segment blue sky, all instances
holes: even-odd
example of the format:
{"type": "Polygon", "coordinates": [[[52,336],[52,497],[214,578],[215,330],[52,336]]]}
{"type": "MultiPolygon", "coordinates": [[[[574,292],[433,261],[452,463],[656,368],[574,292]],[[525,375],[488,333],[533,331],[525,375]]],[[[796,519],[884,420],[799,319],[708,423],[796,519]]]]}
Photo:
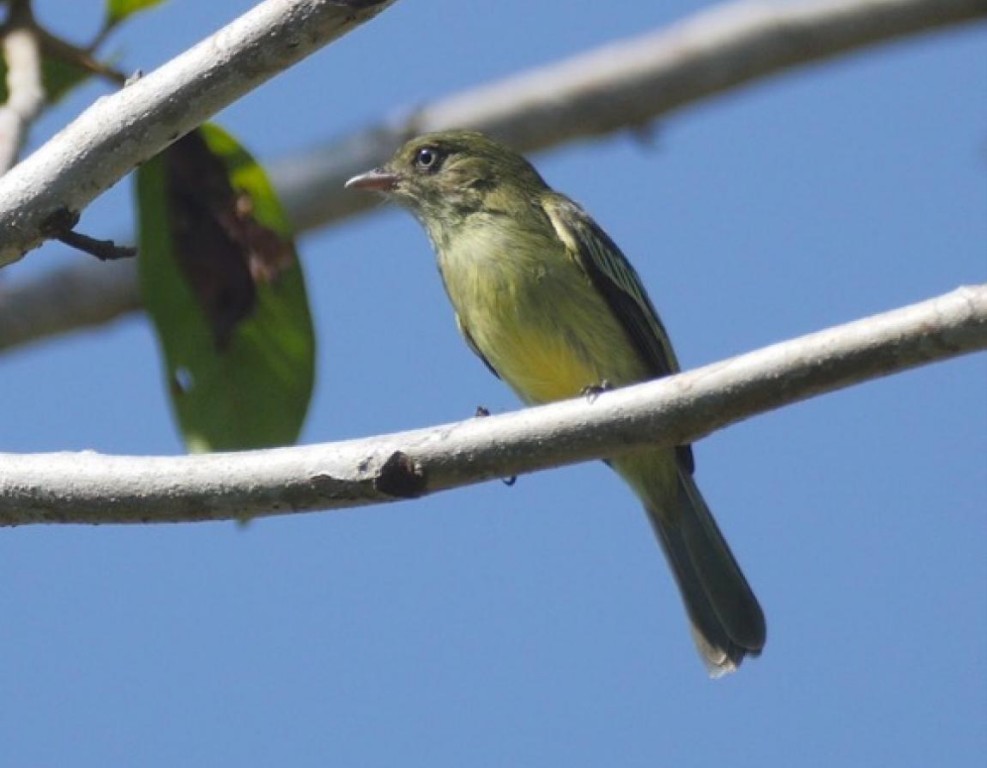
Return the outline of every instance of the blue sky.
{"type": "MultiPolygon", "coordinates": [[[[666,567],[633,495],[599,462],[390,506],[234,524],[145,527],[37,527],[0,531],[0,742],[8,766],[343,765],[787,766],[796,764],[981,766],[987,756],[987,431],[987,357],[978,355],[875,382],[748,421],[705,439],[696,448],[699,482],[765,608],[770,633],[765,653],[728,679],[710,682],[696,656],[666,567]]],[[[567,146],[532,158],[552,184],[584,204],[636,264],[688,368],[985,280],[987,259],[987,35],[982,25],[888,45],[768,81],[667,117],[649,147],[627,134],[567,146]]],[[[227,109],[220,120],[263,160],[304,149],[444,94],[671,22],[706,6],[698,2],[544,3],[399,2],[377,20],[227,109]]],[[[481,403],[497,413],[517,407],[511,393],[475,360],[457,336],[426,239],[408,214],[384,209],[303,239],[301,245],[319,338],[318,384],[303,441],[321,442],[466,418],[481,403]]],[[[164,397],[153,335],[145,319],[133,316],[110,326],[0,356],[0,451],[88,450],[135,455],[181,451],[164,397]]],[[[111,42],[125,68],[149,71],[251,5],[176,1],[128,25],[111,42]]],[[[125,181],[87,210],[80,228],[97,237],[129,231],[130,187],[125,181]]],[[[40,1],[38,15],[78,38],[97,25],[97,3],[40,1]]],[[[2,274],[10,282],[80,257],[49,246],[2,274]]],[[[70,100],[37,126],[34,146],[101,92],[95,87],[70,100]]]]}

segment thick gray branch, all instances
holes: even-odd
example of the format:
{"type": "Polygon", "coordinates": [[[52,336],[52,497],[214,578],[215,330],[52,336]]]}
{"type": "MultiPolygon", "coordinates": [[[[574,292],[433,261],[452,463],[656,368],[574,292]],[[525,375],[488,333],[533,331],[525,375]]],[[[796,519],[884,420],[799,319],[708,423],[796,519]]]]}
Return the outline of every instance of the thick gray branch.
{"type": "Polygon", "coordinates": [[[53,222],[66,220],[65,212],[79,213],[97,196],[137,166],[235,100],[293,64],[371,18],[395,1],[387,0],[266,0],[232,23],[142,79],[112,95],[100,99],[50,141],[0,178],[0,266],[9,264],[53,234],[53,222]]]}
{"type": "Polygon", "coordinates": [[[735,422],[816,395],[923,364],[987,348],[987,285],[963,288],[931,300],[796,339],[661,380],[600,394],[591,402],[579,399],[492,417],[355,441],[254,452],[174,457],[107,457],[90,452],[0,456],[0,525],[43,523],[115,523],[203,521],[347,507],[419,496],[482,481],[615,454],[644,445],[674,445],[693,440],[735,422]]]}
{"type": "MultiPolygon", "coordinates": [[[[354,174],[380,163],[406,136],[422,130],[470,126],[501,136],[526,151],[591,135],[639,126],[672,110],[791,67],[809,63],[878,42],[987,16],[987,0],[815,0],[793,4],[733,2],[705,11],[671,27],[439,100],[410,116],[386,122],[327,146],[275,163],[271,174],[298,230],[313,228],[368,209],[373,198],[343,191],[343,183],[354,174]]],[[[135,272],[131,264],[84,262],[0,291],[0,350],[105,321],[140,307],[135,272]],[[77,292],[66,300],[66,286],[77,292]]]]}

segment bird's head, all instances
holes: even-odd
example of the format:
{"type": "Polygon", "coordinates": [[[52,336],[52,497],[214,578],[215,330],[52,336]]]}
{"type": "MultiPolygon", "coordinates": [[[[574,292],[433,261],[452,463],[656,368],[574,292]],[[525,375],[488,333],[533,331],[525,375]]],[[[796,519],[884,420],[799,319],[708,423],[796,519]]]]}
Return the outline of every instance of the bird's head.
{"type": "Polygon", "coordinates": [[[480,133],[468,131],[447,131],[419,136],[403,145],[386,164],[350,179],[345,187],[380,192],[409,209],[429,227],[459,221],[475,212],[502,208],[511,200],[529,200],[546,189],[545,183],[531,164],[517,152],[492,140],[480,133]]]}

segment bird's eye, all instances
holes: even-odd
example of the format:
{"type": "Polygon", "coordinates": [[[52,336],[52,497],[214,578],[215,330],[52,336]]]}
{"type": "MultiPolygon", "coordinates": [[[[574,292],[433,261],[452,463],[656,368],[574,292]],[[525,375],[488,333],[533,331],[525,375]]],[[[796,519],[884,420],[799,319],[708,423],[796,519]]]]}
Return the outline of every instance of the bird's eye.
{"type": "Polygon", "coordinates": [[[425,147],[417,151],[415,158],[415,163],[416,167],[422,170],[434,170],[437,165],[439,157],[438,151],[430,147],[425,147]]]}

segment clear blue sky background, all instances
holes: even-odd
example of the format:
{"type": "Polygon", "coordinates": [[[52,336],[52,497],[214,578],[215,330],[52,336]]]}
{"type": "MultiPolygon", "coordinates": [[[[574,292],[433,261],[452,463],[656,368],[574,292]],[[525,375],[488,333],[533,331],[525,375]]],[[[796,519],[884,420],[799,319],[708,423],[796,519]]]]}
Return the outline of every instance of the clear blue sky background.
{"type": "MultiPolygon", "coordinates": [[[[0,761],[4,766],[430,766],[985,765],[987,746],[987,359],[980,354],[816,399],[736,426],[697,445],[699,481],[764,604],[770,627],[766,652],[727,680],[709,681],[695,653],[671,579],[635,498],[598,462],[385,507],[231,524],[148,527],[38,527],[0,531],[0,761]]],[[[987,30],[981,25],[886,46],[773,79],[668,117],[650,148],[626,134],[566,147],[533,158],[550,182],[584,204],[637,264],[688,368],[985,280],[987,269],[987,30]]],[[[447,93],[666,24],[705,7],[700,2],[569,2],[404,0],[372,23],[232,106],[220,119],[263,159],[276,159],[447,93]]],[[[425,237],[408,214],[383,209],[377,214],[307,237],[301,242],[320,343],[317,390],[303,438],[309,443],[467,418],[480,403],[497,412],[517,407],[510,393],[475,360],[457,337],[425,237]]],[[[181,451],[163,394],[154,338],[142,316],[0,357],[0,451],[96,450],[132,455],[181,451]]],[[[122,29],[112,43],[126,69],[152,69],[252,4],[176,1],[122,29]]],[[[87,211],[81,228],[98,237],[129,231],[130,189],[124,182],[87,211]]],[[[40,1],[40,16],[81,41],[96,26],[98,2],[40,1]]],[[[10,282],[77,257],[50,246],[1,275],[10,282]]],[[[101,92],[93,87],[39,125],[34,146],[101,92]]]]}

